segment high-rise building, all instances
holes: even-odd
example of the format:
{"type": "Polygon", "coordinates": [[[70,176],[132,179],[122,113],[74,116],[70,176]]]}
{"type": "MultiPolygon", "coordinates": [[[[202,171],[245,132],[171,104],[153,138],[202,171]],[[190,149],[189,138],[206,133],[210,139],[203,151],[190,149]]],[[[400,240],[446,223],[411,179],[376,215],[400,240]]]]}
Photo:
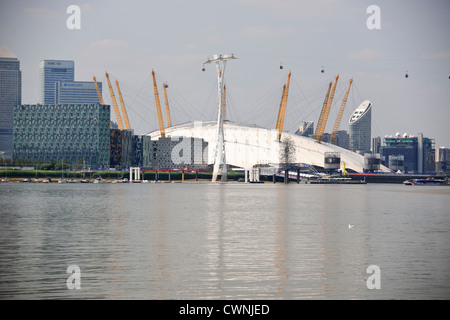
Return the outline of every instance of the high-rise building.
{"type": "Polygon", "coordinates": [[[349,120],[349,144],[350,150],[364,154],[365,153],[369,153],[371,149],[371,115],[372,105],[370,101],[364,100],[358,107],[351,116],[349,120]]]}
{"type": "MultiPolygon", "coordinates": [[[[98,93],[95,86],[95,82],[81,81],[55,81],[55,99],[54,104],[95,104],[99,103],[98,93]]],[[[100,93],[102,93],[102,83],[98,82],[100,93]]]]}
{"type": "Polygon", "coordinates": [[[312,121],[303,121],[299,127],[299,129],[294,133],[301,136],[310,136],[314,135],[314,122],[312,121]]]}
{"type": "Polygon", "coordinates": [[[381,137],[377,136],[379,137],[376,137],[372,138],[372,152],[373,154],[377,154],[380,153],[381,141],[381,137]]]}
{"type": "Polygon", "coordinates": [[[51,159],[59,163],[63,159],[69,160],[72,165],[81,161],[85,167],[94,169],[103,168],[109,168],[110,156],[110,105],[90,104],[39,105],[19,105],[14,107],[13,159],[39,160],[43,163],[50,163],[51,159]]]}
{"type": "Polygon", "coordinates": [[[436,165],[435,171],[438,173],[445,173],[449,171],[450,169],[450,149],[449,149],[442,146],[438,148],[436,148],[435,161],[435,167],[436,165]]]}
{"type": "Polygon", "coordinates": [[[60,60],[41,60],[39,69],[40,85],[40,93],[39,104],[56,104],[55,96],[56,86],[56,82],[63,82],[65,81],[70,82],[74,82],[74,61],[60,60]]]}
{"type": "Polygon", "coordinates": [[[13,150],[13,107],[21,104],[21,77],[20,62],[17,58],[7,47],[4,46],[0,48],[0,158],[12,158],[13,150]]]}
{"type": "Polygon", "coordinates": [[[384,145],[379,149],[385,163],[390,169],[403,171],[407,173],[430,173],[435,171],[435,144],[434,140],[423,136],[421,133],[417,136],[397,133],[393,136],[386,136],[384,139],[384,145]],[[399,160],[401,160],[401,165],[399,165],[399,160]]]}

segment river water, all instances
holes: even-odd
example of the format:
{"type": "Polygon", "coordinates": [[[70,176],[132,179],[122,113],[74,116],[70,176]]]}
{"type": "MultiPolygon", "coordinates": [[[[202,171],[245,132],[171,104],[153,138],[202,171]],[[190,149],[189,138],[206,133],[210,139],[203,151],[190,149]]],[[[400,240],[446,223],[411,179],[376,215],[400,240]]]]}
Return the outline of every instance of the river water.
{"type": "Polygon", "coordinates": [[[411,186],[384,184],[350,185],[324,185],[217,183],[190,183],[104,184],[44,184],[18,183],[0,184],[0,299],[278,299],[450,299],[450,186],[411,186]],[[79,284],[81,289],[69,289],[68,278],[73,276],[67,268],[74,265],[80,269],[75,278],[70,278],[70,284],[79,284]]]}

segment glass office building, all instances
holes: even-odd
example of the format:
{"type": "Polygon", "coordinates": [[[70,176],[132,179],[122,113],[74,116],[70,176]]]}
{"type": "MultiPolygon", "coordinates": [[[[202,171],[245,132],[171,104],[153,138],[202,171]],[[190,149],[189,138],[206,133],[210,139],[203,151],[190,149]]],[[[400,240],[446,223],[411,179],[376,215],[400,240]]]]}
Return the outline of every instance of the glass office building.
{"type": "Polygon", "coordinates": [[[13,107],[21,104],[21,77],[20,62],[17,58],[7,47],[4,46],[0,48],[0,158],[11,158],[13,151],[13,107]]]}
{"type": "Polygon", "coordinates": [[[39,104],[56,104],[55,97],[55,87],[57,81],[64,82],[62,81],[74,82],[74,61],[60,60],[42,60],[39,67],[40,87],[40,93],[39,104]]]}
{"type": "MultiPolygon", "coordinates": [[[[98,93],[95,86],[95,82],[81,81],[56,81],[54,93],[55,97],[54,102],[56,104],[95,104],[99,103],[98,93]]],[[[102,93],[102,82],[97,82],[99,87],[100,93],[102,93]]]]}
{"type": "Polygon", "coordinates": [[[358,152],[362,154],[371,152],[371,115],[372,105],[370,101],[364,100],[353,113],[350,118],[349,123],[349,149],[354,152],[358,152]]]}
{"type": "Polygon", "coordinates": [[[39,160],[43,163],[50,163],[52,159],[59,163],[63,159],[67,159],[73,165],[82,161],[86,169],[109,168],[110,156],[110,106],[97,104],[65,104],[63,105],[19,105],[14,107],[13,130],[13,153],[14,159],[24,159],[39,160]]]}
{"type": "Polygon", "coordinates": [[[405,134],[401,135],[398,132],[395,136],[384,137],[384,146],[380,147],[380,152],[384,159],[385,163],[390,169],[403,171],[406,173],[432,173],[435,169],[435,144],[434,139],[424,137],[420,132],[417,136],[405,134]],[[390,159],[399,159],[400,155],[403,161],[402,164],[403,167],[399,169],[391,166],[390,159]]]}

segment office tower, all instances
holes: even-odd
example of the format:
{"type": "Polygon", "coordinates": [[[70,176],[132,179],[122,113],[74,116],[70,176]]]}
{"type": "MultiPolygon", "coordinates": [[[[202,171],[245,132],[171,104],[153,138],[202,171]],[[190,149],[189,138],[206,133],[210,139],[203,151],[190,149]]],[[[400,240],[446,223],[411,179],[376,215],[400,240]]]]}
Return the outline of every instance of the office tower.
{"type": "Polygon", "coordinates": [[[21,104],[21,77],[20,62],[17,58],[7,47],[4,46],[0,48],[0,158],[12,158],[13,150],[13,107],[21,104]]]}
{"type": "Polygon", "coordinates": [[[434,139],[424,137],[420,132],[417,136],[397,133],[393,136],[386,136],[384,139],[384,145],[380,149],[380,154],[384,157],[386,165],[391,169],[396,169],[391,167],[391,159],[397,160],[402,158],[402,164],[403,168],[399,170],[409,173],[429,173],[435,171],[435,144],[434,139]]]}
{"type": "Polygon", "coordinates": [[[70,82],[74,82],[74,61],[60,60],[41,60],[39,69],[40,85],[40,95],[39,104],[57,104],[55,95],[56,89],[56,82],[63,82],[65,81],[70,82]]]}
{"type": "Polygon", "coordinates": [[[350,118],[349,123],[349,138],[350,150],[364,154],[370,152],[371,148],[371,113],[372,105],[370,101],[364,100],[353,113],[350,118]]]}
{"type": "MultiPolygon", "coordinates": [[[[95,86],[95,82],[81,81],[55,81],[55,104],[95,104],[99,103],[99,99],[97,91],[95,86]]],[[[98,82],[99,89],[101,95],[102,89],[102,83],[98,82]]]]}

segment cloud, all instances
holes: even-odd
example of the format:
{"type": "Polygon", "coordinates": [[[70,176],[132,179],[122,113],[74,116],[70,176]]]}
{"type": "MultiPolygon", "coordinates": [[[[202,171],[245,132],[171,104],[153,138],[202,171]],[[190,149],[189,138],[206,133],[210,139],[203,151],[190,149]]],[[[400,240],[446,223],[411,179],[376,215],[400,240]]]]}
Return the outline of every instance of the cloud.
{"type": "Polygon", "coordinates": [[[239,30],[236,35],[238,38],[245,39],[263,38],[267,37],[276,36],[284,36],[292,34],[296,31],[291,28],[276,28],[267,26],[257,25],[252,26],[247,26],[239,30]]]}
{"type": "Polygon", "coordinates": [[[432,60],[450,60],[450,50],[448,51],[443,51],[435,53],[428,53],[422,54],[421,58],[423,59],[432,60]]]}
{"type": "Polygon", "coordinates": [[[58,12],[53,10],[51,10],[44,8],[32,8],[26,7],[24,10],[26,14],[27,14],[32,17],[42,19],[56,19],[62,16],[63,14],[62,12],[58,12]]]}
{"type": "Polygon", "coordinates": [[[88,3],[85,3],[80,5],[80,9],[82,14],[85,13],[90,13],[94,12],[94,9],[92,5],[88,3]]]}
{"type": "Polygon", "coordinates": [[[367,48],[360,51],[351,53],[349,54],[348,58],[352,60],[372,60],[381,58],[381,53],[377,50],[367,48]]]}
{"type": "Polygon", "coordinates": [[[122,47],[127,47],[128,45],[129,44],[125,41],[121,40],[108,39],[105,39],[101,40],[96,40],[92,42],[91,42],[90,46],[95,48],[116,49],[122,47]]]}
{"type": "Polygon", "coordinates": [[[320,1],[282,0],[275,1],[271,0],[237,0],[242,4],[254,7],[258,7],[267,9],[274,13],[284,17],[295,18],[301,18],[299,17],[308,18],[327,17],[335,15],[339,12],[335,9],[341,4],[341,0],[324,0],[320,1]]]}

